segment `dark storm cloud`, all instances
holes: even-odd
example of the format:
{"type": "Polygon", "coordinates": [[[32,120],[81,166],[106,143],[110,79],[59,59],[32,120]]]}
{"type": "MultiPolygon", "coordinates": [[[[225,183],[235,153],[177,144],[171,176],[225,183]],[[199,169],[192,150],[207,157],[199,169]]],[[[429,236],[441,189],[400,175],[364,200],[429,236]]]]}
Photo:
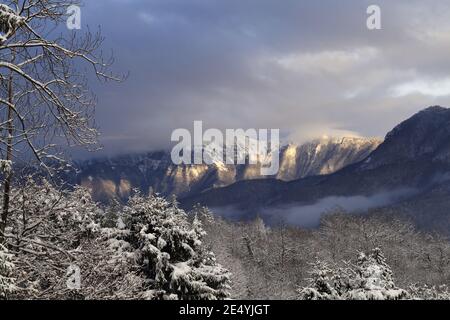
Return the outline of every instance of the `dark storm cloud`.
{"type": "Polygon", "coordinates": [[[100,25],[106,38],[105,47],[114,49],[117,70],[131,73],[128,81],[122,85],[94,86],[99,98],[97,116],[107,153],[169,147],[171,130],[182,127],[191,128],[194,120],[204,120],[207,127],[228,128],[279,128],[293,140],[303,140],[323,135],[357,135],[382,136],[395,124],[422,108],[433,104],[450,105],[450,63],[448,59],[450,51],[450,4],[447,0],[413,1],[375,1],[382,8],[383,30],[369,31],[366,27],[366,8],[374,1],[229,0],[88,0],[83,10],[83,23],[93,27],[100,25]]]}

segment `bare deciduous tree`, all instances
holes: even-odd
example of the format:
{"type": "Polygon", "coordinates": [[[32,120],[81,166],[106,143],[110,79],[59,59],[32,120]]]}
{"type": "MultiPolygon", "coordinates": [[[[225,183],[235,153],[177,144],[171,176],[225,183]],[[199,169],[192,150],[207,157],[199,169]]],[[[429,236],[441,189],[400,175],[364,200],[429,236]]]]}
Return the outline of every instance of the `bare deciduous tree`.
{"type": "MultiPolygon", "coordinates": [[[[70,146],[82,146],[96,149],[98,134],[94,124],[93,114],[95,103],[95,97],[89,90],[86,72],[82,67],[89,66],[100,81],[121,80],[107,71],[113,62],[111,58],[105,59],[100,49],[103,41],[101,34],[88,31],[79,36],[77,32],[64,30],[61,34],[56,32],[67,18],[67,9],[73,5],[80,5],[79,0],[10,0],[0,5],[0,157],[5,167],[31,157],[36,160],[40,167],[50,171],[51,165],[64,160],[57,148],[58,142],[64,141],[70,146]]],[[[9,213],[9,205],[13,170],[3,170],[3,205],[0,223],[0,236],[4,233],[9,213]]]]}

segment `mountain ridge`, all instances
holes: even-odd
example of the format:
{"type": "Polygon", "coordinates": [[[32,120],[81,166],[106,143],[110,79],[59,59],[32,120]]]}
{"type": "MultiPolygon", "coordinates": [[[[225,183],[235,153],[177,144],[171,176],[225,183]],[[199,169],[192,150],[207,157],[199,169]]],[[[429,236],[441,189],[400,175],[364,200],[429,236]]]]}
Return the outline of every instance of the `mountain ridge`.
{"type": "Polygon", "coordinates": [[[90,189],[96,200],[104,202],[116,198],[120,200],[126,200],[134,188],[146,193],[155,192],[165,196],[175,195],[182,197],[198,194],[213,189],[225,187],[240,181],[265,179],[269,178],[285,181],[290,181],[303,177],[332,173],[341,168],[365,158],[380,144],[381,140],[374,138],[329,138],[327,139],[318,139],[300,145],[290,144],[283,146],[280,155],[280,171],[276,176],[268,177],[261,176],[259,165],[173,165],[169,153],[163,151],[88,160],[76,164],[77,174],[71,177],[72,183],[81,185],[90,189]]]}
{"type": "Polygon", "coordinates": [[[450,177],[450,109],[435,106],[425,109],[404,121],[387,134],[385,141],[365,158],[328,175],[314,176],[287,182],[283,184],[259,184],[251,181],[243,187],[240,182],[221,189],[207,191],[198,195],[180,199],[185,209],[197,203],[214,208],[230,206],[245,213],[250,217],[257,215],[261,212],[280,207],[297,206],[309,206],[319,203],[324,199],[332,198],[371,197],[378,194],[393,193],[399,190],[411,190],[410,196],[396,198],[393,204],[408,210],[400,210],[413,219],[419,216],[427,216],[434,226],[442,229],[450,226],[450,214],[445,214],[445,207],[435,208],[433,212],[428,212],[430,206],[422,199],[421,205],[413,206],[414,200],[419,198],[428,199],[427,192],[431,192],[432,197],[439,198],[436,194],[445,194],[450,200],[450,179],[442,179],[443,175],[450,177]],[[261,200],[258,194],[266,195],[261,200]],[[235,195],[246,194],[245,198],[235,195]],[[429,190],[439,190],[440,193],[433,192],[429,190]]]}

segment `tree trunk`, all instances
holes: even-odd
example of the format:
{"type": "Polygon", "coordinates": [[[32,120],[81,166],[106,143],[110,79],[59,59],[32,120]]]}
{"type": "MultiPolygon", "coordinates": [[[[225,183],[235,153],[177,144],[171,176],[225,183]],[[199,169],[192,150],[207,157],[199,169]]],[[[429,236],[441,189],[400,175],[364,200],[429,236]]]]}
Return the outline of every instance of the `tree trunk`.
{"type": "MultiPolygon", "coordinates": [[[[5,177],[3,195],[3,205],[0,224],[0,243],[4,243],[4,235],[7,224],[8,216],[9,216],[10,198],[12,178],[12,169],[5,172],[5,177]]],[[[6,161],[12,162],[13,154],[13,136],[14,132],[13,113],[11,106],[9,105],[7,115],[8,122],[7,129],[7,140],[6,161]]],[[[8,102],[12,105],[14,101],[13,96],[13,76],[11,72],[8,82],[8,102]]]]}

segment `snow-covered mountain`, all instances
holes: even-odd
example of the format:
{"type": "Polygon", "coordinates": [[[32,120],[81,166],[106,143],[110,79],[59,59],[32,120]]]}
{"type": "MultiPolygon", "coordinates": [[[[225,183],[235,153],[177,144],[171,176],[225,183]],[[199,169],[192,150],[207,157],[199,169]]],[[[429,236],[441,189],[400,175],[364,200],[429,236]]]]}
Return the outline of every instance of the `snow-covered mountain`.
{"type": "Polygon", "coordinates": [[[387,214],[399,214],[406,215],[422,227],[449,233],[450,227],[450,215],[448,209],[450,202],[450,109],[435,106],[425,109],[400,124],[387,134],[385,141],[369,155],[361,161],[345,167],[330,174],[305,178],[287,182],[276,180],[238,182],[225,188],[208,191],[198,195],[181,199],[186,208],[194,204],[200,203],[214,208],[231,207],[238,211],[244,216],[251,217],[262,212],[288,212],[290,217],[321,209],[323,212],[341,207],[365,211],[376,208],[387,214]]]}
{"type": "MultiPolygon", "coordinates": [[[[113,198],[126,199],[135,187],[145,193],[153,191],[165,195],[175,194],[181,197],[196,195],[210,189],[228,186],[238,181],[268,178],[260,174],[260,165],[226,165],[216,160],[214,165],[173,165],[170,156],[170,152],[152,152],[143,154],[120,156],[114,158],[90,160],[78,164],[78,175],[71,177],[72,181],[91,189],[95,198],[100,201],[107,201],[113,198]]],[[[290,181],[310,176],[327,174],[332,173],[350,164],[358,162],[366,158],[382,142],[378,139],[352,138],[325,138],[300,145],[290,144],[283,147],[280,156],[280,169],[278,175],[269,178],[273,178],[284,181],[290,181]]]]}

